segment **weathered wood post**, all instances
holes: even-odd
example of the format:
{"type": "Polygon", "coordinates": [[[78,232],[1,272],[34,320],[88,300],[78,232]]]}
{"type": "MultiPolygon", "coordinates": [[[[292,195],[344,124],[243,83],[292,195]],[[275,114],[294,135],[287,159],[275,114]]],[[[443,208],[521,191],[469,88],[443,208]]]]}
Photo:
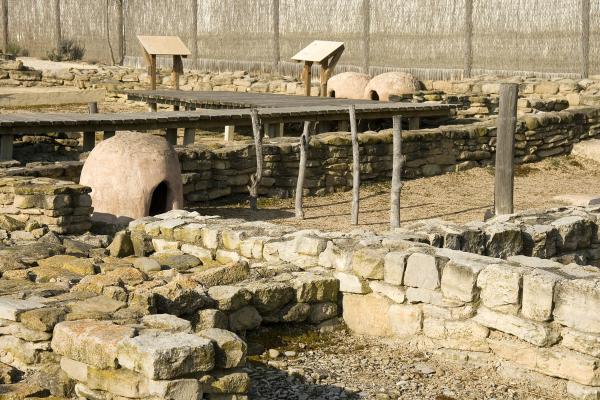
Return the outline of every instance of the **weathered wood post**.
{"type": "Polygon", "coordinates": [[[494,202],[496,215],[507,214],[513,213],[514,168],[514,136],[515,136],[518,90],[518,84],[510,83],[500,85],[500,96],[499,113],[497,121],[497,135],[495,169],[495,197],[494,202]]]}
{"type": "Polygon", "coordinates": [[[582,78],[588,78],[589,74],[589,66],[590,44],[590,0],[581,0],[581,49],[582,55],[581,72],[582,78]]]}
{"type": "Polygon", "coordinates": [[[273,29],[273,71],[278,71],[279,67],[280,57],[280,0],[272,0],[272,7],[273,29]]]}
{"type": "Polygon", "coordinates": [[[193,69],[198,69],[198,40],[197,36],[198,24],[198,0],[191,0],[191,6],[192,22],[191,31],[193,32],[192,37],[192,41],[191,56],[192,58],[191,65],[193,69]]]}
{"type": "Polygon", "coordinates": [[[250,185],[248,186],[250,198],[249,201],[251,210],[257,210],[258,190],[262,178],[263,168],[263,159],[262,136],[262,124],[257,109],[252,109],[251,112],[252,126],[255,146],[256,160],[257,166],[256,173],[250,176],[250,185]]]}
{"type": "Polygon", "coordinates": [[[355,110],[355,106],[351,105],[349,108],[349,114],[351,130],[352,151],[353,157],[353,166],[352,173],[353,177],[352,198],[352,202],[351,221],[352,225],[358,225],[360,186],[360,158],[358,138],[358,131],[355,110]]]}
{"type": "Polygon", "coordinates": [[[2,0],[2,22],[3,36],[2,40],[3,52],[7,54],[9,42],[8,14],[9,10],[8,9],[8,0],[2,0]]]}
{"type": "Polygon", "coordinates": [[[464,77],[471,77],[473,59],[472,48],[473,40],[472,42],[473,32],[473,21],[472,17],[473,7],[473,0],[465,0],[465,19],[464,24],[465,28],[464,35],[464,52],[463,56],[464,60],[464,64],[463,71],[464,77]]]}
{"type": "Polygon", "coordinates": [[[393,116],[393,163],[391,189],[390,210],[390,221],[391,229],[398,228],[400,227],[400,207],[401,203],[400,201],[402,184],[401,179],[402,170],[404,162],[404,157],[402,156],[401,145],[402,141],[401,134],[401,115],[393,116]]]}
{"type": "Polygon", "coordinates": [[[303,74],[302,74],[305,87],[305,96],[311,96],[311,92],[312,70],[312,64],[314,63],[306,61],[303,68],[303,74]]]}
{"type": "MultiPolygon", "coordinates": [[[[184,132],[183,143],[185,145],[193,144],[195,141],[195,136],[196,132],[195,128],[184,128],[184,132]]],[[[189,105],[191,106],[186,106],[186,111],[193,111],[197,110],[195,106],[189,105]]]]}
{"type": "Polygon", "coordinates": [[[61,1],[59,0],[54,0],[54,15],[55,19],[54,23],[55,35],[56,45],[57,49],[59,47],[62,40],[61,14],[61,1]]]}
{"type": "Polygon", "coordinates": [[[303,200],[303,190],[305,175],[309,144],[311,134],[316,125],[316,122],[306,121],[304,123],[303,132],[300,138],[300,155],[298,176],[295,197],[295,216],[299,219],[304,219],[303,200]]]}
{"type": "Polygon", "coordinates": [[[0,161],[9,161],[13,159],[13,145],[14,135],[10,134],[5,134],[0,136],[0,161]]]}
{"type": "MultiPolygon", "coordinates": [[[[88,132],[83,132],[83,150],[84,152],[93,150],[95,146],[95,132],[92,131],[88,132]]],[[[97,102],[89,102],[88,105],[88,110],[90,114],[94,114],[98,113],[98,106],[97,102]]]]}
{"type": "Polygon", "coordinates": [[[362,5],[362,16],[363,20],[362,35],[362,52],[363,64],[362,69],[365,74],[369,74],[370,60],[370,22],[371,18],[370,5],[370,0],[363,0],[362,5]]]}
{"type": "Polygon", "coordinates": [[[123,66],[125,54],[124,24],[124,13],[123,0],[117,0],[117,13],[118,17],[117,22],[117,40],[118,44],[117,48],[118,56],[118,64],[123,66]]]}
{"type": "Polygon", "coordinates": [[[165,133],[165,137],[168,143],[174,146],[177,144],[177,138],[178,132],[177,128],[166,128],[165,133]]]}

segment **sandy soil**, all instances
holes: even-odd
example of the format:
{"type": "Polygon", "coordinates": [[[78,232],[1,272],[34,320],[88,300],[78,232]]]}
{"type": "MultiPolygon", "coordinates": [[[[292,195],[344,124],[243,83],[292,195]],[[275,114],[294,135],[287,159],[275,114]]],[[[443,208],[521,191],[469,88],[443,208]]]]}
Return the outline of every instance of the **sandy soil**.
{"type": "MultiPolygon", "coordinates": [[[[250,211],[245,202],[217,204],[199,209],[203,214],[222,215],[226,217],[238,217],[254,220],[267,220],[306,229],[339,230],[344,231],[360,228],[381,232],[388,230],[389,218],[389,202],[390,184],[369,184],[361,188],[359,226],[350,225],[351,192],[333,194],[322,197],[305,197],[305,220],[294,219],[293,199],[265,199],[260,202],[260,209],[256,212],[250,211]]],[[[402,190],[401,201],[401,222],[406,223],[422,219],[437,218],[458,222],[465,222],[483,219],[485,211],[493,207],[493,195],[494,177],[492,168],[478,168],[463,172],[406,181],[402,190]]],[[[555,196],[569,194],[597,194],[600,198],[600,164],[571,156],[548,159],[538,163],[520,166],[517,170],[515,182],[515,211],[537,208],[549,208],[566,204],[553,199],[555,196]]]]}

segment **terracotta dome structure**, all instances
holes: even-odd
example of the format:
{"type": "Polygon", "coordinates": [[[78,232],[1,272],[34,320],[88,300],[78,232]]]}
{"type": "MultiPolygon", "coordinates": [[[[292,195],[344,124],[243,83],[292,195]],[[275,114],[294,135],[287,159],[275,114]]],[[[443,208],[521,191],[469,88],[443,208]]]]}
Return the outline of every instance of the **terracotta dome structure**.
{"type": "Polygon", "coordinates": [[[420,90],[420,82],[411,74],[403,72],[388,72],[375,76],[367,85],[364,91],[364,98],[374,100],[388,101],[391,95],[397,95],[408,94],[420,90]]]}
{"type": "Polygon", "coordinates": [[[351,72],[345,72],[333,76],[328,80],[327,87],[328,97],[331,97],[347,99],[363,99],[365,89],[370,79],[369,75],[363,73],[351,72]]]}
{"type": "Polygon", "coordinates": [[[122,223],[146,216],[158,214],[183,207],[183,195],[181,171],[177,155],[174,149],[164,138],[146,133],[132,132],[119,132],[113,137],[99,143],[90,153],[84,164],[79,184],[91,187],[92,206],[94,207],[93,220],[108,223],[122,223]]]}

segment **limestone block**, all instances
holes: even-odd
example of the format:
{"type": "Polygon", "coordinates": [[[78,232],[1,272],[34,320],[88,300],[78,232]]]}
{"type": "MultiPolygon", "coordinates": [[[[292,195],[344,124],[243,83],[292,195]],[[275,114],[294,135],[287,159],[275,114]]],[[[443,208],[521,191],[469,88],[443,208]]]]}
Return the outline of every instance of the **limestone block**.
{"type": "Polygon", "coordinates": [[[294,248],[296,253],[304,255],[313,256],[318,256],[326,249],[327,245],[327,239],[322,238],[312,234],[298,234],[294,240],[294,248]]]}
{"type": "Polygon", "coordinates": [[[479,324],[472,320],[464,321],[448,321],[441,319],[429,318],[425,318],[423,322],[423,333],[429,337],[439,339],[446,339],[448,338],[466,340],[479,339],[484,339],[488,337],[489,333],[489,329],[479,324]]]}
{"type": "Polygon", "coordinates": [[[120,341],[117,346],[118,363],[125,368],[138,372],[151,379],[171,379],[198,372],[210,371],[215,366],[215,351],[211,341],[192,334],[182,333],[169,334],[164,332],[156,334],[146,334],[120,341]]]}
{"type": "Polygon", "coordinates": [[[333,268],[339,271],[346,272],[350,272],[352,269],[352,252],[351,248],[344,247],[339,241],[329,241],[324,251],[319,254],[319,258],[318,265],[328,268],[333,268]]]}
{"type": "Polygon", "coordinates": [[[196,244],[198,245],[202,243],[202,229],[207,225],[196,223],[191,223],[175,228],[173,233],[173,237],[176,241],[183,242],[191,244],[196,244]]]}
{"type": "Polygon", "coordinates": [[[521,312],[524,317],[537,321],[549,321],[552,315],[555,284],[563,279],[561,276],[552,272],[540,269],[536,269],[524,274],[523,280],[522,303],[521,312]]]}
{"type": "Polygon", "coordinates": [[[165,285],[152,289],[157,310],[156,312],[172,314],[176,316],[192,313],[204,305],[206,301],[203,293],[195,289],[191,289],[183,286],[177,281],[172,281],[165,285]]]}
{"type": "Polygon", "coordinates": [[[52,332],[55,325],[63,320],[66,313],[65,309],[61,307],[45,307],[43,308],[26,311],[20,314],[20,320],[23,325],[31,329],[47,332],[52,332]]]}
{"type": "Polygon", "coordinates": [[[367,295],[347,294],[343,296],[343,318],[348,327],[354,332],[360,334],[376,336],[391,336],[393,333],[388,313],[393,302],[384,296],[372,293],[367,295]]]}
{"type": "Polygon", "coordinates": [[[242,231],[230,230],[229,229],[221,231],[221,238],[224,248],[228,250],[239,250],[240,244],[247,236],[246,232],[242,231]]]}
{"type": "Polygon", "coordinates": [[[115,368],[117,357],[117,346],[120,341],[134,336],[135,332],[133,328],[125,326],[120,326],[108,321],[81,320],[77,321],[67,321],[59,323],[55,326],[51,345],[54,352],[74,360],[102,368],[115,368]]]}
{"type": "Polygon", "coordinates": [[[217,367],[224,368],[235,368],[245,365],[246,359],[247,345],[239,336],[232,332],[222,329],[212,328],[199,331],[197,334],[214,342],[215,344],[215,362],[217,367]]]}
{"type": "Polygon", "coordinates": [[[125,257],[134,254],[133,242],[132,241],[129,232],[125,231],[121,231],[116,233],[111,243],[107,248],[111,256],[116,257],[125,257]]]}
{"type": "Polygon", "coordinates": [[[523,249],[523,235],[518,225],[506,223],[497,222],[486,225],[484,230],[486,242],[486,254],[489,256],[503,259],[513,255],[521,254],[523,249]]]}
{"type": "Polygon", "coordinates": [[[48,341],[52,338],[52,334],[47,332],[40,331],[31,329],[18,322],[14,322],[0,327],[0,335],[11,335],[20,339],[24,340],[28,342],[37,342],[48,341]]]}
{"type": "Polygon", "coordinates": [[[229,326],[231,330],[237,332],[254,329],[258,327],[262,323],[262,318],[258,312],[254,307],[250,306],[246,306],[234,312],[229,315],[229,326]]]}
{"type": "Polygon", "coordinates": [[[600,281],[596,280],[577,279],[575,280],[566,280],[559,283],[556,288],[556,294],[555,307],[553,313],[554,319],[558,322],[572,328],[583,332],[596,333],[600,333],[600,313],[596,312],[600,307],[600,281]]]}
{"type": "Polygon", "coordinates": [[[336,317],[338,314],[338,307],[336,303],[328,302],[320,303],[311,304],[309,313],[308,320],[310,323],[317,324],[323,321],[336,317]]]}
{"type": "Polygon", "coordinates": [[[451,259],[445,266],[442,274],[441,283],[441,290],[445,298],[469,302],[475,300],[477,293],[476,285],[479,274],[485,267],[485,264],[480,261],[466,257],[461,259],[451,259]]]}
{"type": "Polygon", "coordinates": [[[404,285],[408,286],[433,290],[438,289],[440,286],[441,271],[447,260],[446,258],[420,253],[413,253],[407,258],[406,269],[404,276],[404,285]]]}
{"type": "Polygon", "coordinates": [[[384,260],[384,282],[395,285],[404,285],[403,281],[407,260],[410,254],[402,252],[391,252],[386,254],[384,260]]]}
{"type": "Polygon", "coordinates": [[[549,346],[557,342],[559,336],[556,327],[548,324],[531,321],[512,315],[496,312],[485,307],[480,307],[476,315],[473,320],[482,325],[491,328],[513,335],[521,339],[537,346],[549,346]]]}
{"type": "Polygon", "coordinates": [[[196,327],[196,332],[206,329],[214,328],[223,329],[228,329],[229,323],[227,315],[221,311],[213,309],[205,309],[203,310],[199,310],[197,314],[196,327]]]}
{"type": "Polygon", "coordinates": [[[594,223],[584,217],[572,215],[555,220],[552,224],[558,231],[559,235],[559,241],[558,246],[563,252],[575,250],[579,248],[586,248],[590,246],[594,230],[594,223]]]}
{"type": "Polygon", "coordinates": [[[519,298],[522,276],[524,269],[506,264],[494,264],[487,267],[479,273],[477,285],[481,290],[480,296],[482,301],[485,306],[498,311],[512,313],[516,313],[519,309],[519,298]]]}
{"type": "Polygon", "coordinates": [[[380,280],[384,278],[384,258],[387,253],[387,251],[383,249],[362,248],[355,251],[352,258],[352,270],[359,276],[366,279],[378,279],[380,280]]]}
{"type": "Polygon", "coordinates": [[[88,365],[84,363],[70,359],[66,357],[61,357],[60,362],[60,366],[62,370],[66,373],[69,378],[82,382],[86,382],[88,374],[88,365]]]}
{"type": "Polygon", "coordinates": [[[261,313],[269,313],[277,310],[281,308],[295,297],[295,291],[288,283],[284,282],[263,281],[261,282],[252,282],[244,287],[252,294],[251,304],[261,313]]]}
{"type": "Polygon", "coordinates": [[[249,392],[251,385],[251,381],[250,377],[247,373],[234,371],[235,372],[225,371],[216,371],[208,375],[203,376],[199,381],[203,392],[209,395],[214,399],[212,396],[221,394],[224,397],[215,397],[217,398],[233,400],[237,399],[241,400],[242,394],[249,392]]]}
{"type": "Polygon", "coordinates": [[[296,292],[296,298],[297,302],[311,303],[320,302],[336,302],[337,300],[339,289],[339,281],[332,277],[319,275],[307,272],[297,274],[291,282],[296,292]]]}
{"type": "Polygon", "coordinates": [[[561,344],[563,346],[576,351],[596,357],[600,357],[600,334],[587,333],[568,328],[563,328],[561,332],[562,339],[561,344]]]}
{"type": "Polygon", "coordinates": [[[133,266],[141,271],[145,273],[155,272],[161,270],[161,266],[159,262],[154,259],[146,257],[142,257],[133,259],[133,266]]]}
{"type": "Polygon", "coordinates": [[[422,330],[423,316],[421,305],[412,305],[392,304],[389,309],[389,319],[392,330],[394,334],[403,337],[417,334],[422,330]]]}
{"type": "Polygon", "coordinates": [[[213,261],[213,252],[203,247],[198,246],[189,244],[183,244],[180,250],[186,254],[193,255],[204,263],[208,263],[213,261]]]}
{"type": "Polygon", "coordinates": [[[554,227],[550,225],[543,225],[539,224],[533,225],[526,224],[523,229],[523,237],[524,245],[523,250],[524,254],[529,254],[534,257],[547,258],[555,256],[557,252],[557,247],[560,241],[560,236],[558,230],[554,227]]]}
{"type": "Polygon", "coordinates": [[[208,289],[208,295],[216,302],[218,310],[225,311],[235,311],[249,304],[249,303],[252,298],[252,293],[245,288],[234,286],[213,286],[208,289]]]}
{"type": "Polygon", "coordinates": [[[402,287],[395,286],[381,281],[370,281],[369,284],[370,288],[373,292],[387,297],[396,303],[403,303],[406,298],[406,289],[402,287]]]}
{"type": "Polygon", "coordinates": [[[466,320],[472,318],[476,313],[476,308],[472,305],[468,304],[463,306],[455,307],[444,307],[436,305],[430,304],[424,304],[422,305],[424,317],[427,318],[449,320],[466,320]]]}
{"type": "Polygon", "coordinates": [[[572,381],[568,381],[567,384],[567,393],[573,398],[577,400],[600,400],[600,387],[596,386],[590,386],[582,385],[572,381]]]}
{"type": "Polygon", "coordinates": [[[366,294],[372,291],[367,281],[355,275],[343,272],[334,272],[333,275],[339,282],[341,292],[347,293],[366,294]]]}
{"type": "Polygon", "coordinates": [[[180,248],[180,243],[177,241],[168,240],[164,239],[157,238],[153,238],[152,240],[152,244],[155,252],[160,253],[165,252],[178,251],[180,248]]]}
{"type": "Polygon", "coordinates": [[[168,400],[181,400],[196,399],[202,396],[200,385],[197,379],[177,379],[175,380],[162,380],[158,381],[152,380],[148,380],[142,388],[145,393],[142,393],[153,397],[168,400]]]}
{"type": "Polygon", "coordinates": [[[178,332],[191,333],[192,329],[190,322],[184,319],[168,314],[155,314],[144,316],[141,321],[144,325],[150,328],[164,330],[172,332],[178,332]]]}
{"type": "Polygon", "coordinates": [[[251,237],[240,242],[240,255],[247,258],[261,259],[262,258],[264,243],[270,238],[264,237],[251,237]]]}
{"type": "Polygon", "coordinates": [[[129,398],[139,398],[145,394],[139,390],[144,386],[145,380],[140,374],[124,368],[114,369],[100,369],[88,366],[86,386],[93,390],[99,390],[110,393],[117,396],[121,396],[129,398]]]}
{"type": "Polygon", "coordinates": [[[45,307],[45,304],[39,302],[34,300],[26,299],[19,299],[8,296],[2,296],[0,299],[0,318],[9,320],[14,321],[20,321],[20,315],[26,311],[33,310],[45,307]]]}

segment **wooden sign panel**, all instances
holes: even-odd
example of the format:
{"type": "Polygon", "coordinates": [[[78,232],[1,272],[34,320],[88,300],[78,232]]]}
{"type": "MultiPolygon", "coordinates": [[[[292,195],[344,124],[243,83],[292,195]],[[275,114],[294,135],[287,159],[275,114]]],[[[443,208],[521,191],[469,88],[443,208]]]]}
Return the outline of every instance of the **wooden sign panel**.
{"type": "Polygon", "coordinates": [[[145,51],[150,55],[177,55],[186,57],[192,53],[189,50],[178,36],[137,36],[137,37],[145,51]]]}
{"type": "Polygon", "coordinates": [[[321,63],[322,62],[336,53],[344,50],[344,42],[324,41],[317,40],[314,41],[292,57],[292,60],[299,61],[305,61],[321,63]]]}

